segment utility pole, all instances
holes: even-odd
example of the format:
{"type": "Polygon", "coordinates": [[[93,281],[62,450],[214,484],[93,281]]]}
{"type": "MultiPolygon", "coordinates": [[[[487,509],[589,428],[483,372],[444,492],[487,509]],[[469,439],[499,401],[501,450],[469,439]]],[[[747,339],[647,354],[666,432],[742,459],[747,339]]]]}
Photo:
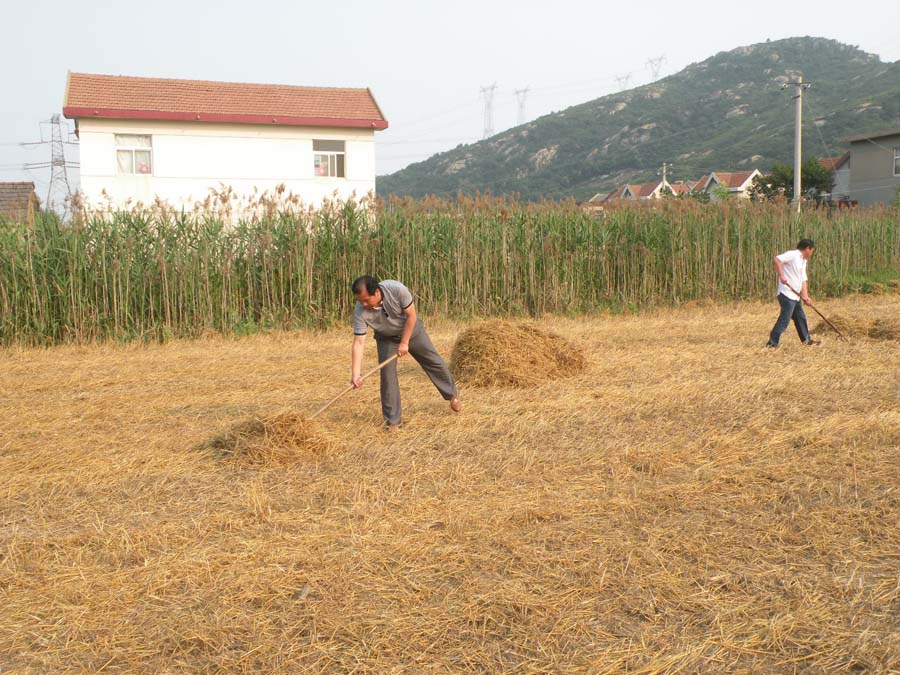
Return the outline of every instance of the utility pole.
{"type": "Polygon", "coordinates": [[[497,83],[487,86],[483,86],[479,89],[484,100],[484,118],[483,139],[487,139],[494,134],[493,123],[493,100],[494,94],[497,88],[497,83]]]}
{"type": "Polygon", "coordinates": [[[524,124],[526,120],[525,111],[525,103],[530,87],[527,86],[523,89],[518,89],[514,91],[515,95],[517,99],[518,107],[517,124],[520,125],[524,124]]]}
{"type": "Polygon", "coordinates": [[[71,194],[71,189],[68,181],[66,169],[67,164],[65,158],[60,115],[58,113],[52,115],[50,122],[51,126],[51,176],[47,194],[46,207],[49,211],[55,204],[53,197],[62,193],[62,204],[65,208],[65,201],[71,194]]]}
{"type": "Polygon", "coordinates": [[[795,101],[795,122],[794,145],[794,179],[793,183],[794,197],[797,212],[799,213],[801,208],[801,191],[802,187],[801,178],[802,152],[802,103],[803,91],[810,87],[812,83],[804,83],[802,75],[797,77],[795,82],[787,83],[782,86],[782,89],[792,86],[796,88],[796,94],[792,97],[795,101]]]}

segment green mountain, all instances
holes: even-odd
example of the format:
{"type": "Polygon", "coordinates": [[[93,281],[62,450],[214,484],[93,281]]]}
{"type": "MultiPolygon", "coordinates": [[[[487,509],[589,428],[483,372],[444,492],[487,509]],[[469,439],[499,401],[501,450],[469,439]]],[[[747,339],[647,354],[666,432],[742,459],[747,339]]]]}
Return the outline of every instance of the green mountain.
{"type": "Polygon", "coordinates": [[[719,54],[651,84],[607,96],[545,116],[482,141],[443,152],[377,180],[377,193],[422,196],[427,194],[452,195],[461,192],[519,193],[528,199],[574,197],[581,200],[630,182],[650,181],[656,177],[663,162],[673,164],[669,180],[698,178],[709,171],[768,170],[774,162],[792,162],[793,153],[794,113],[793,88],[782,89],[782,85],[799,75],[813,86],[804,94],[804,157],[839,155],[848,149],[841,139],[853,134],[900,126],[900,62],[884,63],[876,56],[828,38],[798,37],[747,46],[719,54]]]}

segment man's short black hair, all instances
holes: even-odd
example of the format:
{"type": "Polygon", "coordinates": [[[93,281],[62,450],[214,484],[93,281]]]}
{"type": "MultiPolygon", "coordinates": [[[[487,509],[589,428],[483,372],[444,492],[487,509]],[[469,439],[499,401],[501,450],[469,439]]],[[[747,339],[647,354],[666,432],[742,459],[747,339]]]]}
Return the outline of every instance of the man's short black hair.
{"type": "Polygon", "coordinates": [[[799,241],[797,245],[797,249],[801,250],[813,248],[815,247],[813,240],[808,238],[804,238],[799,241]]]}
{"type": "Polygon", "coordinates": [[[371,296],[378,288],[380,282],[378,278],[368,275],[363,275],[354,280],[352,284],[352,291],[355,296],[360,294],[364,289],[371,296]]]}

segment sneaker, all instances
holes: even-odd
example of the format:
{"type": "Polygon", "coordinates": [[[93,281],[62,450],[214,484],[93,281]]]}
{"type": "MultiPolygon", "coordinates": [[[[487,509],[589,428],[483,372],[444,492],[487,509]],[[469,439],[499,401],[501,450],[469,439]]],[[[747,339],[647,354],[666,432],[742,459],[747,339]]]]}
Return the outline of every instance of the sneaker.
{"type": "Polygon", "coordinates": [[[819,340],[810,339],[802,344],[805,346],[816,346],[821,344],[820,340],[819,340]]]}
{"type": "Polygon", "coordinates": [[[779,345],[773,344],[769,342],[767,342],[765,346],[766,349],[770,349],[774,350],[779,348],[779,345]]]}
{"type": "Polygon", "coordinates": [[[451,399],[450,403],[450,407],[453,412],[459,413],[461,409],[461,401],[457,395],[451,399]]]}
{"type": "Polygon", "coordinates": [[[385,432],[391,432],[402,428],[402,423],[396,424],[392,424],[385,422],[382,426],[382,430],[385,432]]]}

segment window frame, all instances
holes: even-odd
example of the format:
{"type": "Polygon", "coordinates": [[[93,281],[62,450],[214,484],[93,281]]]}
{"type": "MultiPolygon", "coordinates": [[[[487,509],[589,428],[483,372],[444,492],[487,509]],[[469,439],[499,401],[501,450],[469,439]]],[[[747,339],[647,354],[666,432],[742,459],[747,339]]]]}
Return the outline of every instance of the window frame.
{"type": "Polygon", "coordinates": [[[315,178],[337,178],[346,179],[346,140],[320,139],[313,139],[313,174],[315,178]],[[334,143],[341,143],[343,146],[343,150],[317,150],[315,146],[317,142],[334,143]],[[320,157],[326,162],[327,169],[325,174],[319,173],[319,169],[320,157]]]}
{"type": "Polygon", "coordinates": [[[900,147],[896,147],[892,149],[894,154],[893,161],[893,175],[896,177],[900,176],[900,147]]]}
{"type": "Polygon", "coordinates": [[[116,153],[116,174],[122,176],[150,176],[154,175],[154,164],[152,134],[135,134],[123,133],[121,134],[114,134],[114,141],[116,153]],[[144,152],[149,153],[148,172],[137,171],[136,152],[144,152]],[[135,137],[144,137],[148,139],[149,145],[145,146],[141,146],[133,144],[119,144],[119,139],[124,136],[135,137]],[[131,171],[127,172],[122,172],[119,161],[119,152],[126,152],[130,153],[131,161],[131,171]]]}

